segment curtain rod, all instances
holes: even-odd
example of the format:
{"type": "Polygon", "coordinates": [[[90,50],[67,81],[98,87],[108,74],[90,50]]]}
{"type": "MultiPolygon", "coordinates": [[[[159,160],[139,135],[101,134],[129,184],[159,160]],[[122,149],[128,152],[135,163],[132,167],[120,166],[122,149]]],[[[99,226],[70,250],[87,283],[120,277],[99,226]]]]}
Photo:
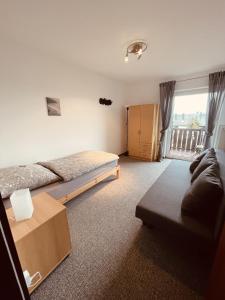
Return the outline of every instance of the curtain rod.
{"type": "Polygon", "coordinates": [[[197,79],[208,77],[210,75],[201,75],[203,76],[199,76],[185,79],[178,80],[175,82],[183,82],[192,80],[197,79]]]}
{"type": "MultiPolygon", "coordinates": [[[[178,80],[175,82],[183,82],[192,80],[196,79],[205,78],[209,76],[209,74],[205,74],[207,75],[203,75],[189,78],[185,79],[178,80]]],[[[219,72],[224,72],[224,70],[220,70],[222,71],[216,71],[219,72]]]]}

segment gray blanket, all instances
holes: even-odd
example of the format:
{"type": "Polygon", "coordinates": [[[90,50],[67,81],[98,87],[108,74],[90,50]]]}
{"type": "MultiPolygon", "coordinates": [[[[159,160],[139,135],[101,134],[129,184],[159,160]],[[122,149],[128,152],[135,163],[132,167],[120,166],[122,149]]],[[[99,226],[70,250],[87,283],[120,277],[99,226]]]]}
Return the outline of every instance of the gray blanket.
{"type": "Polygon", "coordinates": [[[101,151],[86,151],[78,153],[65,157],[45,162],[39,162],[39,164],[47,168],[52,171],[59,176],[65,181],[69,181],[77,177],[94,170],[106,164],[119,159],[118,155],[101,151]]]}
{"type": "Polygon", "coordinates": [[[16,166],[0,169],[0,192],[3,199],[8,197],[15,191],[21,189],[29,188],[31,190],[60,180],[60,178],[49,170],[39,165],[35,164],[30,164],[25,166],[16,166]]]}

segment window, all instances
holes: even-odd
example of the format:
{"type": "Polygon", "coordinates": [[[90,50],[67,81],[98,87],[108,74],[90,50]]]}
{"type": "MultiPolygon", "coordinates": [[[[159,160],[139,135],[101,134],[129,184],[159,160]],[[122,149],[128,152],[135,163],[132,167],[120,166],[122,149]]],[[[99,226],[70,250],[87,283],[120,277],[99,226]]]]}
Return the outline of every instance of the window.
{"type": "Polygon", "coordinates": [[[203,94],[184,95],[175,97],[175,101],[173,114],[172,123],[173,128],[186,128],[199,129],[204,128],[206,124],[207,102],[208,98],[208,94],[206,93],[201,93],[203,94]]]}

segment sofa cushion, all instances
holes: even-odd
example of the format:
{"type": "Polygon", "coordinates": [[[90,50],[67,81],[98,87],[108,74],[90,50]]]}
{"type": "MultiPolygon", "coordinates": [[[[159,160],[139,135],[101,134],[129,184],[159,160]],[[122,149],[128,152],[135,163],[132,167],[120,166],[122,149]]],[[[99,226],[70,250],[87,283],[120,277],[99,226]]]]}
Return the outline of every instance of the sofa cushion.
{"type": "Polygon", "coordinates": [[[222,183],[223,189],[223,195],[222,200],[220,204],[218,216],[216,222],[214,234],[215,238],[218,239],[223,227],[225,219],[225,189],[225,151],[217,149],[216,151],[216,155],[219,166],[220,172],[220,178],[222,183]]]}
{"type": "Polygon", "coordinates": [[[185,239],[193,239],[197,242],[201,240],[206,242],[207,244],[212,242],[213,238],[213,230],[212,230],[197,220],[185,215],[182,215],[181,210],[181,205],[184,194],[190,185],[191,175],[189,171],[189,162],[180,160],[173,160],[170,164],[139,202],[136,208],[136,217],[142,219],[144,223],[155,226],[162,229],[167,232],[185,239]]]}
{"type": "Polygon", "coordinates": [[[195,158],[190,165],[190,172],[193,173],[196,168],[199,164],[203,157],[207,154],[208,150],[207,148],[205,151],[204,151],[195,158]]]}
{"type": "Polygon", "coordinates": [[[60,180],[60,178],[56,175],[47,169],[39,165],[35,164],[32,164],[24,166],[17,166],[5,168],[0,169],[0,192],[3,199],[9,197],[15,190],[21,189],[30,188],[30,190],[52,183],[60,180]]]}
{"type": "Polygon", "coordinates": [[[218,212],[218,208],[220,204],[223,193],[223,190],[220,178],[219,171],[219,167],[217,163],[214,163],[203,171],[196,179],[186,192],[183,199],[181,208],[183,214],[188,215],[195,218],[199,220],[205,224],[210,226],[214,226],[216,217],[218,212]]]}
{"type": "Polygon", "coordinates": [[[194,171],[192,176],[191,181],[192,182],[208,167],[213,164],[217,162],[216,157],[215,151],[212,147],[211,150],[210,148],[204,157],[203,157],[198,165],[194,171]]]}

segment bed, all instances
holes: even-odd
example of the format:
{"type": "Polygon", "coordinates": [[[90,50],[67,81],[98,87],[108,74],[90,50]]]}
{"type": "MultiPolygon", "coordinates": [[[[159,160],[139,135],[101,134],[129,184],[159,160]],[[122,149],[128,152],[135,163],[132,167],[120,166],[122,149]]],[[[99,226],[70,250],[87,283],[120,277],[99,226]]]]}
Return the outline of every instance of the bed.
{"type": "Polygon", "coordinates": [[[120,167],[118,163],[119,158],[118,155],[101,151],[84,151],[61,158],[29,165],[9,167],[9,168],[0,169],[0,190],[6,208],[10,206],[9,198],[11,193],[16,190],[26,188],[30,188],[32,196],[41,192],[45,192],[49,194],[58,201],[64,204],[85,191],[107,178],[119,178],[120,172],[120,167]]]}

